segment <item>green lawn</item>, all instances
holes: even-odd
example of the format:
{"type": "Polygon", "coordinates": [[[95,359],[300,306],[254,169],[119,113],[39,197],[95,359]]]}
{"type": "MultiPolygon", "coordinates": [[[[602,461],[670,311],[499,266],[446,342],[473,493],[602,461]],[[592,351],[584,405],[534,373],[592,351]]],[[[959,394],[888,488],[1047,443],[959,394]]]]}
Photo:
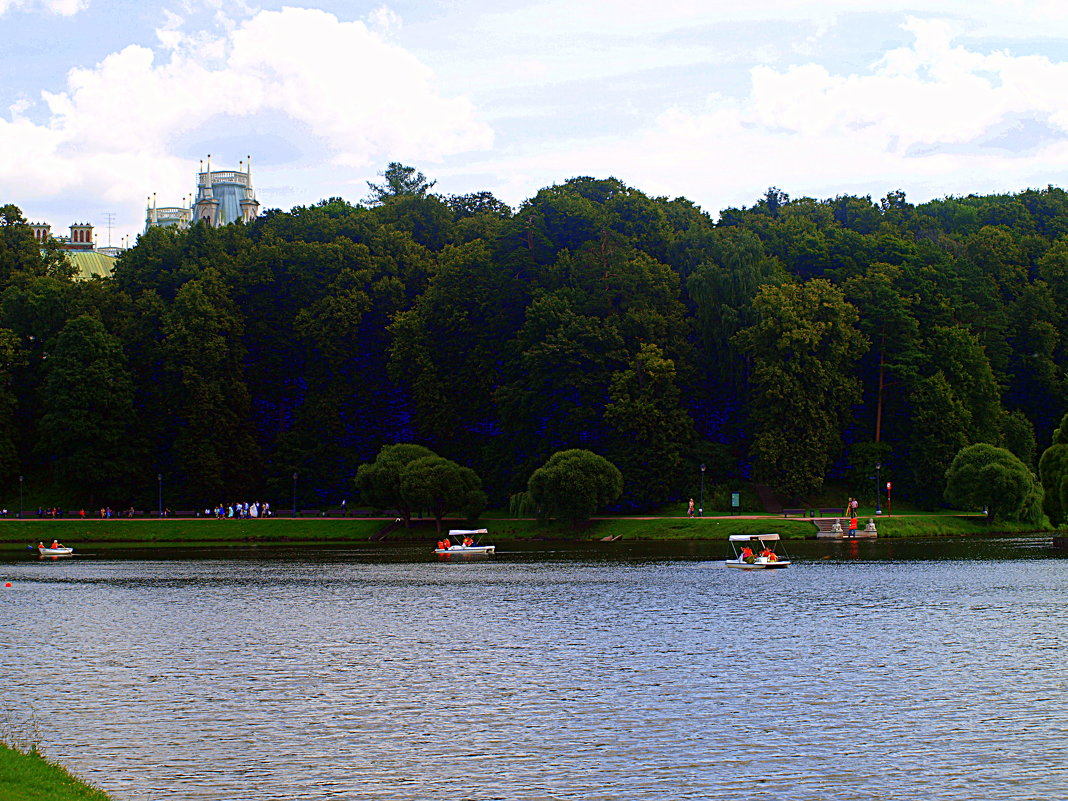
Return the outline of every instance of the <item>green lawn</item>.
{"type": "Polygon", "coordinates": [[[0,801],[110,801],[111,797],[79,780],[62,767],[45,759],[36,751],[24,753],[0,742],[0,801]]]}
{"type": "MultiPolygon", "coordinates": [[[[77,549],[92,546],[153,545],[159,547],[216,545],[366,542],[391,521],[356,518],[334,519],[312,518],[239,521],[171,518],[163,520],[0,520],[0,548],[7,551],[22,550],[41,541],[48,543],[54,538],[77,549]]],[[[814,538],[816,529],[809,519],[769,515],[754,519],[735,517],[617,517],[592,520],[577,529],[560,522],[542,523],[531,519],[487,518],[475,526],[488,528],[492,542],[515,540],[594,540],[609,537],[642,540],[724,539],[731,534],[776,532],[788,539],[814,538]]],[[[1034,527],[1002,522],[992,527],[980,516],[925,514],[875,517],[880,537],[978,536],[1034,532],[1034,527]]],[[[437,535],[432,519],[414,520],[411,530],[397,529],[389,533],[389,541],[433,542],[437,535]]],[[[467,521],[446,521],[446,527],[467,528],[467,521]]],[[[871,515],[861,515],[862,526],[871,515]]]]}

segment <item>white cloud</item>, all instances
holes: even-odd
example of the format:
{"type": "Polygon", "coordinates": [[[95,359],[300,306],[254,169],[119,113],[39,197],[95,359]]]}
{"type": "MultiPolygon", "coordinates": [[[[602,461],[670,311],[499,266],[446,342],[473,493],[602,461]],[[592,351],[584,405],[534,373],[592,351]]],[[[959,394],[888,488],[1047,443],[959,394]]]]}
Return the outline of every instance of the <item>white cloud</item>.
{"type": "Polygon", "coordinates": [[[40,11],[61,16],[71,16],[89,7],[89,0],[0,0],[0,17],[9,11],[16,10],[35,12],[40,11]]]}
{"type": "MultiPolygon", "coordinates": [[[[11,120],[0,119],[0,186],[20,186],[21,204],[62,193],[80,194],[126,204],[125,218],[154,189],[159,191],[161,206],[176,203],[190,190],[195,170],[190,162],[176,156],[186,142],[208,138],[217,123],[258,115],[275,115],[312,134],[323,160],[341,167],[365,167],[392,159],[436,162],[454,153],[489,147],[493,133],[465,97],[443,95],[432,72],[413,55],[368,29],[362,22],[344,22],[323,11],[288,8],[275,12],[260,12],[224,34],[183,33],[181,18],[170,14],[156,34],[165,47],[161,54],[136,44],[112,54],[93,67],[71,69],[64,92],[41,92],[48,118],[37,125],[28,120],[24,103],[11,109],[11,120]]],[[[312,145],[303,141],[295,150],[307,151],[312,145]]]]}
{"type": "Polygon", "coordinates": [[[982,53],[957,44],[950,22],[910,18],[904,26],[914,39],[909,46],[891,50],[865,70],[840,75],[814,63],[781,68],[754,66],[748,94],[737,100],[711,94],[704,108],[673,106],[632,136],[588,142],[558,142],[511,160],[477,165],[479,170],[498,174],[512,204],[532,195],[540,186],[580,174],[613,175],[651,194],[686,195],[714,213],[728,205],[751,204],[773,184],[792,194],[825,197],[847,192],[882,194],[900,188],[918,199],[973,192],[1014,191],[1034,185],[1063,182],[1068,168],[1068,112],[1063,103],[1063,87],[1068,84],[1068,64],[1034,56],[1017,57],[1005,52],[982,53]],[[537,185],[517,186],[513,175],[529,175],[537,185]]]}
{"type": "Polygon", "coordinates": [[[385,35],[391,34],[400,30],[402,26],[402,21],[399,15],[388,7],[383,5],[372,11],[368,16],[368,21],[370,25],[375,31],[385,35]]]}

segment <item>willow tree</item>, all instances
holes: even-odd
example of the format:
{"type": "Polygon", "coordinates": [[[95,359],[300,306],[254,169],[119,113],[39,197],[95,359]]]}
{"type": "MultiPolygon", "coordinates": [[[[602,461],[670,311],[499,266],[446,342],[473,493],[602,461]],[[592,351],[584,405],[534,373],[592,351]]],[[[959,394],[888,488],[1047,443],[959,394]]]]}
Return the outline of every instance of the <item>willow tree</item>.
{"type": "Polygon", "coordinates": [[[531,474],[528,484],[528,490],[542,517],[568,520],[574,528],[586,521],[598,510],[618,499],[623,490],[623,476],[616,466],[603,457],[585,449],[570,449],[554,453],[545,464],[531,474]]]}
{"type": "Polygon", "coordinates": [[[755,430],[751,447],[755,476],[794,498],[821,489],[826,472],[842,448],[842,433],[851,418],[851,407],[861,399],[861,384],[853,375],[855,364],[869,342],[857,328],[858,313],[838,289],[825,279],[814,279],[803,284],[763,285],[754,299],[753,308],[758,321],[736,334],[735,341],[751,361],[751,419],[755,430]]]}
{"type": "Polygon", "coordinates": [[[1044,451],[1039,462],[1039,473],[1044,492],[1044,500],[1043,509],[1053,526],[1060,526],[1068,516],[1066,512],[1066,502],[1068,502],[1068,414],[1061,421],[1059,426],[1054,432],[1051,446],[1044,451]]]}
{"type": "Polygon", "coordinates": [[[945,499],[958,509],[975,509],[986,507],[988,520],[1014,520],[1041,524],[1043,489],[1029,469],[1014,455],[1006,449],[983,443],[978,443],[963,449],[957,454],[946,473],[945,499]]]}

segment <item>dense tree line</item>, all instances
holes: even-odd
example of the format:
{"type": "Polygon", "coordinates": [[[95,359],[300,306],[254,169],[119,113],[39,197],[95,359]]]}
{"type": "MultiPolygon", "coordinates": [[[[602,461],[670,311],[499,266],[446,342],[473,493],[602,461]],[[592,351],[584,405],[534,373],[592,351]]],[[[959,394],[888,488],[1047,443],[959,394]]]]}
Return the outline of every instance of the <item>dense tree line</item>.
{"type": "Polygon", "coordinates": [[[609,459],[622,473],[621,509],[646,509],[693,495],[704,463],[710,485],[752,478],[801,499],[832,479],[871,497],[875,463],[898,497],[926,505],[942,504],[946,471],[961,448],[981,443],[1005,449],[1033,470],[1064,415],[1068,338],[1068,192],[1052,187],[1009,195],[954,197],[913,205],[899,192],[884,197],[791,198],[774,187],[750,207],[724,209],[717,220],[685,199],[652,198],[614,179],[576,178],[540,191],[514,211],[488,193],[442,197],[421,173],[394,163],[362,204],[335,198],[289,211],[271,210],[249,225],[148,230],[120,259],[112,279],[77,281],[60,252],[40,249],[16,206],[0,207],[0,478],[9,489],[23,473],[73,504],[154,505],[157,473],[165,477],[171,507],[245,498],[287,499],[296,472],[301,504],[357,503],[355,476],[386,444],[415,443],[478,474],[491,506],[501,506],[557,451],[584,449],[609,459]]]}

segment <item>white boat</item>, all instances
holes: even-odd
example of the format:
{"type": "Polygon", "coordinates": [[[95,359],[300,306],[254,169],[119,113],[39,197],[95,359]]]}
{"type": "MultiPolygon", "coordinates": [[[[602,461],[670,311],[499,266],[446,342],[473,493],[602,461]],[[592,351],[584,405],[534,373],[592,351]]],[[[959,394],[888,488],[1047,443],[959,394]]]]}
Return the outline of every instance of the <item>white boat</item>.
{"type": "Polygon", "coordinates": [[[780,535],[776,533],[751,535],[739,534],[728,537],[735,557],[725,560],[725,566],[729,567],[749,570],[758,569],[776,569],[789,567],[791,563],[780,546],[780,535]]]}
{"type": "Polygon", "coordinates": [[[60,556],[71,555],[73,552],[73,548],[64,546],[55,547],[40,545],[36,548],[41,556],[60,556]]]}
{"type": "Polygon", "coordinates": [[[489,533],[487,529],[480,529],[476,530],[450,530],[445,541],[449,541],[449,547],[437,547],[433,553],[443,556],[456,556],[489,555],[495,553],[495,546],[479,544],[478,538],[489,533]],[[465,545],[464,540],[470,537],[475,543],[465,545]]]}

